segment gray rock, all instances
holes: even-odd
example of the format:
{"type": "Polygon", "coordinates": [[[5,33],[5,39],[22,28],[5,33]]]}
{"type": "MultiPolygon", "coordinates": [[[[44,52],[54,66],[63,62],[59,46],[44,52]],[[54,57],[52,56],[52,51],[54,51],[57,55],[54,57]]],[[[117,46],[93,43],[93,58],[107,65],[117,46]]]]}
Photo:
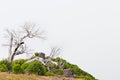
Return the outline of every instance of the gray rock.
{"type": "Polygon", "coordinates": [[[64,69],[64,76],[67,77],[74,77],[74,71],[70,69],[64,69]]]}
{"type": "Polygon", "coordinates": [[[45,58],[45,53],[41,52],[39,53],[39,57],[43,58],[44,60],[45,58]]]}

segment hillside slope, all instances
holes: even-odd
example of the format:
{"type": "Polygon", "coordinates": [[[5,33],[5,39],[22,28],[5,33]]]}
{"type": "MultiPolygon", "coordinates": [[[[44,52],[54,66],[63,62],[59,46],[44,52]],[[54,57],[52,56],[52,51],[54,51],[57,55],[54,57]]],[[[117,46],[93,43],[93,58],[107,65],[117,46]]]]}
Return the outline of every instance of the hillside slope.
{"type": "MultiPolygon", "coordinates": [[[[12,70],[12,72],[10,73],[15,73],[13,74],[8,74],[2,73],[0,75],[0,80],[20,80],[22,79],[18,79],[19,78],[24,78],[26,80],[42,80],[42,78],[44,78],[43,80],[64,80],[64,78],[62,77],[63,78],[59,77],[55,77],[58,76],[62,76],[66,77],[69,79],[66,80],[77,80],[74,78],[79,78],[78,80],[82,78],[82,79],[84,78],[86,80],[96,80],[94,76],[93,76],[87,72],[79,68],[77,65],[73,64],[72,64],[61,58],[60,57],[54,58],[49,62],[49,65],[45,65],[40,61],[37,59],[40,57],[33,56],[33,57],[28,60],[29,59],[22,59],[14,60],[11,66],[12,70]],[[17,78],[17,79],[16,79],[11,79],[16,77],[17,76],[17,78]],[[19,76],[16,75],[14,74],[20,74],[19,76]],[[55,76],[53,77],[47,77],[48,76],[55,76]],[[25,75],[27,74],[32,74],[30,75],[25,75]],[[56,64],[58,65],[54,64],[54,63],[58,63],[56,64]],[[46,77],[42,77],[42,76],[46,76],[46,77]],[[67,77],[71,77],[72,78],[69,78],[67,77]],[[33,60],[36,59],[38,60],[33,60]],[[55,62],[53,63],[50,62],[55,62]],[[34,73],[34,77],[33,75],[34,73]],[[30,61],[32,62],[29,62],[30,61]],[[40,76],[37,76],[38,75],[40,76]],[[5,78],[7,79],[4,79],[5,78]],[[28,78],[30,79],[27,79],[28,78]]],[[[10,67],[9,63],[7,59],[3,60],[1,60],[0,63],[0,72],[5,72],[7,73],[9,68],[10,68],[10,67]]]]}

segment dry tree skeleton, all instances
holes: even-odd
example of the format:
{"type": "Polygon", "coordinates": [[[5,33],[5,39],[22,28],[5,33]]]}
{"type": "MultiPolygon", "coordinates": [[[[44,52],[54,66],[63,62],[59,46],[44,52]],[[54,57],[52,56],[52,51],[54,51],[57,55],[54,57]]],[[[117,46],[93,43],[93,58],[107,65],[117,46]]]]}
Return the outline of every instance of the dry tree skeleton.
{"type": "MultiPolygon", "coordinates": [[[[25,25],[20,28],[22,28],[21,31],[14,31],[6,30],[7,36],[6,37],[9,42],[8,44],[4,44],[9,47],[9,51],[8,60],[10,65],[12,65],[12,62],[15,56],[15,55],[24,54],[22,53],[27,53],[28,51],[26,45],[25,40],[29,38],[30,39],[34,38],[38,38],[45,39],[45,34],[44,36],[45,33],[43,32],[46,32],[39,29],[34,28],[37,26],[35,24],[31,24],[25,23],[27,24],[23,24],[25,25]]],[[[9,70],[9,74],[11,71],[11,67],[9,70]]]]}
{"type": "Polygon", "coordinates": [[[50,66],[50,64],[56,64],[54,65],[58,66],[58,63],[52,60],[52,59],[56,57],[60,54],[61,50],[59,47],[52,47],[50,53],[50,55],[49,56],[45,56],[45,53],[41,52],[34,55],[38,57],[36,57],[27,61],[27,63],[35,61],[39,61],[40,62],[44,65],[46,66],[48,71],[51,71],[50,66]]]}
{"type": "Polygon", "coordinates": [[[61,48],[54,46],[55,47],[51,47],[51,51],[49,56],[44,60],[44,62],[47,67],[48,71],[50,71],[50,67],[49,69],[50,66],[50,62],[51,63],[58,65],[57,62],[52,61],[53,58],[57,56],[61,53],[61,48]]]}

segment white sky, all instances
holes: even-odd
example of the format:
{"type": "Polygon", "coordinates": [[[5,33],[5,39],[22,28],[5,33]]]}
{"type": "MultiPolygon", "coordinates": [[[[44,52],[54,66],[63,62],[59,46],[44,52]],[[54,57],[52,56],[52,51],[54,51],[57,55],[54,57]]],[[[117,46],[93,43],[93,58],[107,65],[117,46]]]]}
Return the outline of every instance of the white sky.
{"type": "MultiPolygon", "coordinates": [[[[49,52],[49,47],[54,45],[58,45],[62,47],[64,52],[59,55],[66,59],[70,62],[78,65],[84,70],[90,73],[97,78],[101,80],[119,80],[120,78],[119,73],[120,75],[120,1],[118,0],[0,0],[0,45],[6,41],[3,38],[4,29],[8,28],[11,29],[17,29],[17,27],[22,25],[26,22],[33,22],[39,25],[44,29],[47,31],[47,38],[49,38],[45,41],[39,40],[35,40],[31,42],[28,42],[30,47],[36,51],[40,51],[49,52]]],[[[0,59],[6,58],[7,56],[7,48],[2,46],[0,46],[0,59]]]]}

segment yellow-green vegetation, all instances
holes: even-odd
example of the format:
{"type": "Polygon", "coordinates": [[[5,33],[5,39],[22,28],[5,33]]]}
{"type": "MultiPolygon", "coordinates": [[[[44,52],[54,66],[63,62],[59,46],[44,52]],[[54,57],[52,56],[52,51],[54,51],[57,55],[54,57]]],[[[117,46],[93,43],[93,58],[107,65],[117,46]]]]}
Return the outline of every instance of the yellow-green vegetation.
{"type": "Polygon", "coordinates": [[[5,72],[0,72],[0,80],[83,80],[85,79],[80,79],[70,78],[62,77],[48,76],[40,76],[32,74],[33,75],[21,74],[9,74],[5,72]]]}
{"type": "MultiPolygon", "coordinates": [[[[74,73],[74,78],[78,79],[89,80],[96,80],[92,75],[86,72],[81,69],[76,65],[70,63],[65,60],[58,57],[53,59],[51,60],[55,62],[56,62],[60,65],[58,66],[57,66],[54,64],[50,64],[49,67],[51,70],[52,71],[48,71],[47,67],[44,65],[39,61],[35,61],[28,63],[25,62],[28,60],[22,59],[21,59],[13,61],[12,66],[12,73],[14,74],[7,74],[7,76],[4,76],[4,73],[1,75],[3,75],[1,78],[0,76],[0,80],[22,80],[19,78],[24,78],[24,80],[39,80],[37,77],[44,76],[49,76],[53,77],[58,76],[64,77],[64,71],[65,69],[69,69],[73,71],[74,73]],[[27,74],[29,75],[26,75],[27,74]],[[4,79],[5,78],[7,79],[4,79]]],[[[6,72],[7,72],[10,66],[9,65],[8,61],[5,59],[6,60],[1,60],[0,63],[0,72],[6,72]]],[[[40,80],[43,80],[41,78],[40,80]]],[[[46,79],[49,80],[51,79],[46,79]]]]}
{"type": "Polygon", "coordinates": [[[40,80],[36,78],[38,77],[34,75],[28,75],[20,74],[18,75],[14,74],[2,73],[4,72],[0,73],[0,80],[40,80]]]}

